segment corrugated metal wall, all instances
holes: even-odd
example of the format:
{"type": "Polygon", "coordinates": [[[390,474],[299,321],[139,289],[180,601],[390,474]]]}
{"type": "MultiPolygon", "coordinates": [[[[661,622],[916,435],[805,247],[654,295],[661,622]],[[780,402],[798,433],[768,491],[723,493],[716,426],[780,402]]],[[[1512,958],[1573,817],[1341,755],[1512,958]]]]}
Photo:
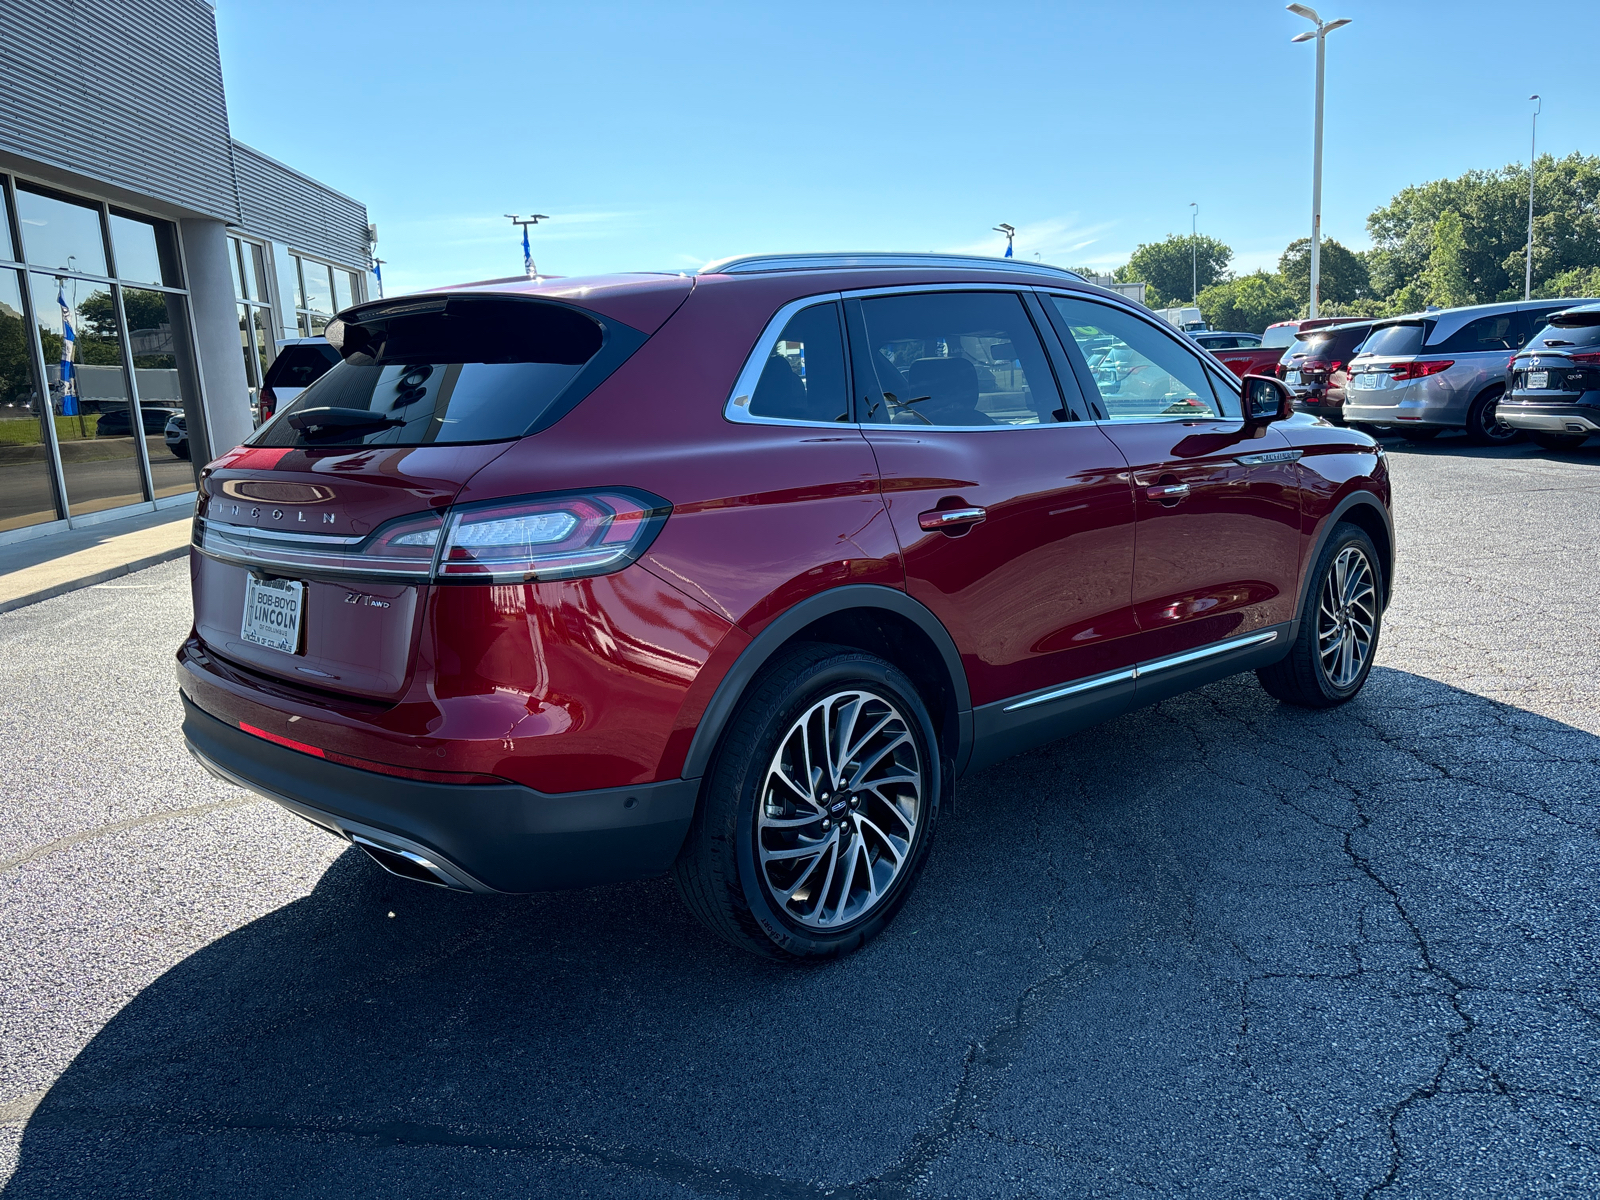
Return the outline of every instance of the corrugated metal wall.
{"type": "Polygon", "coordinates": [[[357,268],[367,265],[366,207],[231,139],[213,9],[201,0],[0,0],[0,149],[191,210],[357,268]]]}
{"type": "Polygon", "coordinates": [[[0,146],[17,154],[226,220],[237,220],[227,111],[212,9],[199,0],[0,0],[0,146]]]}
{"type": "Polygon", "coordinates": [[[233,148],[242,228],[289,244],[293,248],[328,257],[361,270],[367,263],[367,213],[364,205],[313,180],[243,144],[234,141],[233,148]]]}

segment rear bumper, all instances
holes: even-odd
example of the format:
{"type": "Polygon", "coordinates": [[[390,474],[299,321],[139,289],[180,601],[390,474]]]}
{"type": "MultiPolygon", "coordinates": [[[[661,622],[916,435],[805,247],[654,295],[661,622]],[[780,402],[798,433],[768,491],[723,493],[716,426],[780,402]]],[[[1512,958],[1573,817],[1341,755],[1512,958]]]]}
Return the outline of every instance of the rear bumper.
{"type": "Polygon", "coordinates": [[[1514,403],[1501,403],[1496,414],[1511,427],[1530,431],[1592,435],[1600,432],[1600,407],[1575,403],[1545,404],[1522,404],[1514,403]]]}
{"type": "Polygon", "coordinates": [[[363,848],[390,871],[460,890],[523,893],[621,881],[660,874],[669,868],[684,839],[695,807],[700,781],[679,779],[630,787],[548,795],[520,785],[450,785],[393,777],[333,763],[260,739],[206,713],[184,695],[184,735],[192,755],[219,777],[254,791],[363,848]]]}

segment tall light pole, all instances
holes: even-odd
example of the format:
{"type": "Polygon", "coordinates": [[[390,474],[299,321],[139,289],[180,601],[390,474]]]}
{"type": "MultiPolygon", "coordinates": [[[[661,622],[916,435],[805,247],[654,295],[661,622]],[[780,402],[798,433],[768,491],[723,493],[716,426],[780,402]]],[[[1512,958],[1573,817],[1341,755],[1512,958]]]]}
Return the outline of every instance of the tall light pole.
{"type": "Polygon", "coordinates": [[[1192,279],[1191,292],[1193,300],[1197,301],[1197,206],[1197,202],[1190,202],[1189,206],[1193,209],[1192,218],[1191,248],[1192,252],[1192,279]]]}
{"type": "Polygon", "coordinates": [[[1308,317],[1318,316],[1320,281],[1321,197],[1325,40],[1327,33],[1350,23],[1350,19],[1339,19],[1324,23],[1316,11],[1303,4],[1291,3],[1286,6],[1287,10],[1314,23],[1317,29],[1294,36],[1290,41],[1297,43],[1315,39],[1317,44],[1316,59],[1312,224],[1308,317]]]}
{"type": "Polygon", "coordinates": [[[1525,300],[1531,299],[1532,259],[1534,231],[1534,182],[1537,118],[1542,110],[1542,100],[1539,94],[1532,94],[1528,100],[1538,102],[1532,118],[1532,130],[1530,142],[1528,228],[1525,275],[1525,300]]]}

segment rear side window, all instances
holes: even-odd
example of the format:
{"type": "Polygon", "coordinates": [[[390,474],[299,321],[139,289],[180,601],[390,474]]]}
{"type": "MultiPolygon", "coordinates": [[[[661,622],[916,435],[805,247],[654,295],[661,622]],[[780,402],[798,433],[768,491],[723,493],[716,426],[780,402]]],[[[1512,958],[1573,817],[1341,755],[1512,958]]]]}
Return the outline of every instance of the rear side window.
{"type": "Polygon", "coordinates": [[[1469,322],[1438,345],[1429,347],[1428,352],[1461,354],[1465,353],[1513,350],[1521,347],[1528,337],[1524,315],[1518,311],[1477,318],[1469,322]]]}
{"type": "Polygon", "coordinates": [[[344,329],[343,360],[314,382],[248,443],[263,446],[423,445],[506,440],[523,436],[548,415],[552,421],[596,385],[644,340],[644,335],[616,323],[604,328],[598,320],[571,308],[546,302],[453,297],[420,314],[412,310],[385,320],[382,311],[344,329]]]}
{"type": "Polygon", "coordinates": [[[888,296],[856,301],[866,339],[856,358],[857,379],[866,393],[865,423],[918,426],[967,427],[1052,424],[1073,419],[1064,406],[1044,350],[1021,298],[1012,292],[951,292],[888,296]],[[876,387],[866,372],[876,374],[876,387]]]}
{"type": "Polygon", "coordinates": [[[1384,356],[1414,355],[1421,351],[1425,326],[1421,322],[1379,326],[1373,330],[1361,347],[1361,353],[1384,356]]]}
{"type": "Polygon", "coordinates": [[[787,322],[763,368],[747,411],[756,417],[823,422],[846,422],[850,420],[849,390],[846,383],[843,343],[836,304],[828,303],[807,307],[787,322]]]}
{"type": "Polygon", "coordinates": [[[263,386],[278,388],[306,388],[341,360],[337,349],[326,343],[288,345],[281,349],[266,373],[263,386]]]}

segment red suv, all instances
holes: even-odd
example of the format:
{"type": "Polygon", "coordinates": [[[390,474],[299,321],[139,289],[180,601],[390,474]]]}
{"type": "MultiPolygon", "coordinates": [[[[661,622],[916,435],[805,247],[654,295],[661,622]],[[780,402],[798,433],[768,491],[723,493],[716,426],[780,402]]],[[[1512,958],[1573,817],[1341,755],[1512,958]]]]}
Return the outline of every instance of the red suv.
{"type": "Polygon", "coordinates": [[[365,304],[344,312],[327,333],[344,360],[204,473],[192,553],[195,629],[177,654],[188,744],[204,765],[357,845],[392,873],[467,891],[525,892],[674,873],[685,901],[715,932],[748,949],[783,959],[838,955],[872,937],[905,900],[957,778],[1029,747],[1246,669],[1280,700],[1316,707],[1345,702],[1363,686],[1376,648],[1394,555],[1386,459],[1370,437],[1295,414],[1278,379],[1236,377],[1148,312],[1063,270],[947,255],[736,258],[689,275],[645,274],[472,286],[365,304]]]}

